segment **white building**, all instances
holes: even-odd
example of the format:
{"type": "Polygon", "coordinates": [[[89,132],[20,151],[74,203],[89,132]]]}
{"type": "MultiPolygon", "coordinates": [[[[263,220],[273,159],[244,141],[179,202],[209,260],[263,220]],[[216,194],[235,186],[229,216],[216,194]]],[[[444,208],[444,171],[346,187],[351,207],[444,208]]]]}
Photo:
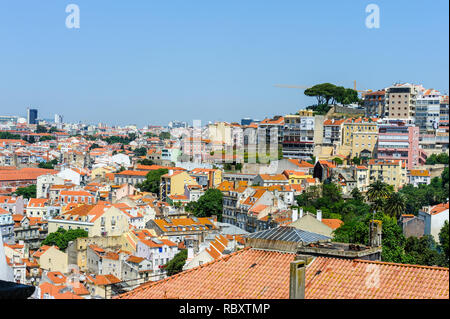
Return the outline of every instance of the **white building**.
{"type": "Polygon", "coordinates": [[[439,233],[444,225],[445,221],[449,221],[449,202],[444,203],[429,207],[425,207],[419,211],[419,218],[423,218],[425,223],[425,227],[424,232],[425,235],[432,235],[437,242],[439,242],[439,233]]]}
{"type": "Polygon", "coordinates": [[[421,184],[426,185],[430,184],[431,180],[431,176],[429,171],[427,170],[422,170],[419,169],[415,170],[410,170],[409,175],[408,173],[409,184],[411,184],[415,187],[416,187],[421,184]]]}
{"type": "Polygon", "coordinates": [[[48,198],[49,196],[49,190],[52,185],[64,185],[64,178],[59,176],[55,174],[44,174],[46,175],[41,175],[37,177],[36,192],[36,198],[48,198]]]}
{"type": "Polygon", "coordinates": [[[152,280],[157,280],[165,278],[165,272],[163,266],[175,256],[178,252],[178,246],[173,242],[169,240],[165,239],[147,238],[149,239],[141,239],[137,242],[136,249],[136,256],[144,258],[152,262],[153,276],[152,280]]]}

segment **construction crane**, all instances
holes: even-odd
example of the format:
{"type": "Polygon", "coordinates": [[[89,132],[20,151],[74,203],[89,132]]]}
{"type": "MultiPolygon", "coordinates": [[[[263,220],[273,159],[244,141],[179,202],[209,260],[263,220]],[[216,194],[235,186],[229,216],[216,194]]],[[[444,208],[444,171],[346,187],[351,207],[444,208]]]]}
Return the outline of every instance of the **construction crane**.
{"type": "Polygon", "coordinates": [[[359,93],[361,93],[361,95],[363,98],[365,94],[368,93],[372,92],[373,91],[369,89],[363,90],[357,90],[356,80],[354,80],[354,87],[353,89],[359,93]]]}

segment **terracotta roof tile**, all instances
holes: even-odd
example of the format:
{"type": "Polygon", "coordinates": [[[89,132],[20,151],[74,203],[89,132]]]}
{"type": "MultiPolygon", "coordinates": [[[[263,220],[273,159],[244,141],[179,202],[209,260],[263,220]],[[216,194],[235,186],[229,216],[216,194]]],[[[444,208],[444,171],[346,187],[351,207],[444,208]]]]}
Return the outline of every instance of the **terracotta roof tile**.
{"type": "MultiPolygon", "coordinates": [[[[290,263],[295,259],[295,254],[246,248],[237,252],[219,258],[211,262],[156,282],[146,283],[131,291],[115,297],[126,299],[214,299],[289,299],[289,281],[290,263]]],[[[307,299],[334,299],[338,298],[355,299],[367,299],[371,298],[386,299],[440,298],[449,299],[449,268],[419,266],[359,260],[348,260],[335,258],[317,257],[307,267],[305,293],[307,299]]]]}

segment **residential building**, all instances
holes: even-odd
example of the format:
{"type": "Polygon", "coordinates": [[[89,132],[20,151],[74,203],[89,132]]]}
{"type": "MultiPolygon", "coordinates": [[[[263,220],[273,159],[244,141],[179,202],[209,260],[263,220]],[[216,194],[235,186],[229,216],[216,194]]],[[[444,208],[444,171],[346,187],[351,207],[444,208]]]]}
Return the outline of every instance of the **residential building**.
{"type": "Polygon", "coordinates": [[[0,235],[2,238],[2,242],[8,244],[13,244],[15,243],[14,232],[14,223],[11,212],[9,212],[2,208],[0,208],[0,235]]]}
{"type": "Polygon", "coordinates": [[[162,279],[166,277],[164,267],[178,252],[178,248],[177,244],[167,239],[150,238],[148,239],[141,239],[137,242],[136,251],[136,256],[144,258],[150,262],[152,266],[152,280],[156,281],[162,279]]]}
{"type": "Polygon", "coordinates": [[[396,191],[402,187],[407,183],[407,173],[406,164],[400,160],[392,160],[372,159],[368,161],[369,177],[369,182],[372,183],[376,181],[381,181],[388,184],[393,186],[396,191]]]}
{"type": "Polygon", "coordinates": [[[167,201],[168,197],[172,195],[184,195],[185,189],[185,185],[198,185],[195,179],[189,175],[186,171],[176,171],[171,170],[166,174],[161,176],[160,185],[160,199],[163,201],[167,201]]]}
{"type": "Polygon", "coordinates": [[[373,157],[375,148],[377,144],[378,136],[377,118],[352,118],[344,121],[342,129],[342,139],[341,146],[338,150],[338,153],[352,158],[355,157],[362,157],[369,158],[373,157]]]}
{"type": "Polygon", "coordinates": [[[283,149],[283,158],[303,159],[307,160],[312,158],[314,155],[315,145],[322,144],[323,138],[323,130],[324,116],[300,116],[290,118],[290,121],[284,125],[282,145],[283,149]]]}
{"type": "Polygon", "coordinates": [[[391,119],[405,119],[410,120],[415,117],[416,109],[416,100],[419,92],[423,90],[422,86],[406,83],[402,84],[396,84],[390,87],[386,88],[385,103],[385,116],[391,119]]]}
{"type": "Polygon", "coordinates": [[[415,187],[419,185],[426,185],[430,184],[431,180],[431,176],[429,170],[424,170],[419,169],[415,170],[410,170],[408,174],[409,181],[407,181],[415,187]]]}
{"type": "Polygon", "coordinates": [[[83,229],[87,231],[89,237],[100,236],[119,236],[128,231],[129,229],[129,225],[126,217],[122,211],[116,207],[105,204],[98,204],[94,205],[82,204],[71,209],[52,219],[48,220],[48,232],[54,232],[61,228],[68,230],[71,229],[83,229]]]}
{"type": "Polygon", "coordinates": [[[366,93],[365,93],[363,97],[363,106],[365,109],[365,116],[368,117],[374,117],[379,118],[384,116],[385,112],[385,99],[386,91],[384,90],[380,90],[372,92],[366,93]]]}
{"type": "Polygon", "coordinates": [[[68,269],[68,259],[67,254],[63,252],[56,246],[50,246],[44,245],[37,250],[32,256],[38,263],[40,268],[44,270],[51,271],[57,271],[63,273],[67,273],[68,269]]]}
{"type": "Polygon", "coordinates": [[[416,99],[416,109],[414,118],[415,120],[415,125],[419,127],[420,134],[429,133],[434,133],[438,127],[440,119],[440,115],[441,105],[440,103],[441,99],[440,97],[441,95],[439,91],[433,89],[429,89],[424,91],[420,91],[416,99]]]}
{"type": "Polygon", "coordinates": [[[445,222],[445,221],[449,221],[449,202],[431,206],[422,208],[419,212],[419,217],[423,218],[424,222],[424,234],[433,236],[434,240],[439,243],[439,234],[445,222]]]}
{"type": "Polygon", "coordinates": [[[408,169],[412,169],[426,162],[426,155],[424,151],[419,148],[419,127],[417,127],[412,124],[408,124],[402,121],[388,121],[379,125],[379,133],[377,147],[377,158],[384,160],[400,160],[404,161],[408,169]]]}

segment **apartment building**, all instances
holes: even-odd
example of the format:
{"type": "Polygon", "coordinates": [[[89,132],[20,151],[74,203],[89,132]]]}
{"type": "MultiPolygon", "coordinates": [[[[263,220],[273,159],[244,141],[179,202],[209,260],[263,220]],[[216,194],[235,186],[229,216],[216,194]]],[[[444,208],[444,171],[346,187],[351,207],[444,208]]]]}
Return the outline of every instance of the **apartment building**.
{"type": "Polygon", "coordinates": [[[160,185],[160,199],[166,202],[169,196],[180,195],[184,195],[185,191],[185,185],[198,185],[195,179],[189,175],[186,171],[176,171],[171,170],[166,174],[161,176],[160,185]]]}
{"type": "Polygon", "coordinates": [[[418,95],[420,91],[425,90],[422,86],[406,83],[402,84],[396,84],[387,88],[386,87],[385,104],[385,116],[391,119],[412,119],[415,117],[416,109],[416,100],[418,95]]]}
{"type": "Polygon", "coordinates": [[[136,186],[136,184],[141,183],[145,180],[146,180],[146,176],[148,173],[148,171],[132,170],[124,170],[126,171],[119,172],[114,175],[114,183],[117,184],[121,184],[128,183],[134,185],[132,186],[136,186]]]}
{"type": "Polygon", "coordinates": [[[12,213],[3,209],[4,208],[0,208],[0,235],[2,238],[2,242],[5,243],[10,244],[14,244],[14,222],[12,217],[12,213]]]}
{"type": "Polygon", "coordinates": [[[433,89],[429,89],[424,91],[420,91],[417,97],[416,102],[415,121],[415,125],[419,127],[420,134],[429,133],[434,133],[438,127],[440,119],[440,111],[441,107],[440,102],[440,92],[433,89]]]}
{"type": "Polygon", "coordinates": [[[401,160],[375,159],[370,159],[368,165],[369,173],[369,179],[370,183],[377,181],[381,181],[388,184],[393,186],[396,192],[400,188],[407,183],[407,171],[405,163],[401,160]]]}
{"type": "Polygon", "coordinates": [[[323,140],[324,120],[324,116],[312,116],[312,110],[309,114],[305,111],[301,115],[289,117],[289,122],[284,123],[282,149],[284,159],[285,158],[302,159],[310,159],[314,155],[315,145],[322,144],[323,140]]]}
{"type": "Polygon", "coordinates": [[[119,209],[110,205],[100,204],[92,205],[86,204],[82,204],[52,219],[48,219],[48,229],[49,233],[57,231],[60,227],[67,230],[72,229],[83,229],[87,231],[89,237],[98,236],[119,236],[128,231],[129,227],[125,214],[119,209]]]}
{"type": "Polygon", "coordinates": [[[377,147],[377,158],[384,160],[401,160],[406,163],[407,168],[411,169],[426,162],[426,155],[424,151],[419,148],[419,127],[415,126],[412,124],[408,124],[403,121],[397,121],[386,121],[378,126],[379,132],[377,147]]]}
{"type": "Polygon", "coordinates": [[[324,121],[323,126],[323,139],[322,144],[327,146],[340,145],[342,138],[341,136],[343,125],[345,121],[344,119],[337,120],[339,119],[328,119],[324,121]]]}
{"type": "Polygon", "coordinates": [[[386,91],[384,90],[379,90],[377,91],[364,94],[364,103],[363,105],[365,109],[365,116],[368,117],[382,117],[385,113],[385,99],[386,91]]]}
{"type": "Polygon", "coordinates": [[[408,176],[408,180],[409,184],[411,184],[415,187],[419,186],[420,185],[426,185],[430,184],[431,180],[431,176],[429,171],[427,170],[417,169],[415,170],[410,170],[408,176]]]}
{"type": "Polygon", "coordinates": [[[342,145],[339,150],[339,154],[346,156],[355,157],[373,157],[378,139],[378,118],[352,118],[347,120],[343,123],[342,130],[342,145]]]}
{"type": "Polygon", "coordinates": [[[257,142],[258,144],[262,142],[262,139],[265,139],[265,141],[267,148],[271,143],[279,145],[283,142],[283,138],[284,130],[283,128],[285,124],[285,117],[277,115],[271,119],[267,118],[258,123],[257,136],[257,142]]]}

